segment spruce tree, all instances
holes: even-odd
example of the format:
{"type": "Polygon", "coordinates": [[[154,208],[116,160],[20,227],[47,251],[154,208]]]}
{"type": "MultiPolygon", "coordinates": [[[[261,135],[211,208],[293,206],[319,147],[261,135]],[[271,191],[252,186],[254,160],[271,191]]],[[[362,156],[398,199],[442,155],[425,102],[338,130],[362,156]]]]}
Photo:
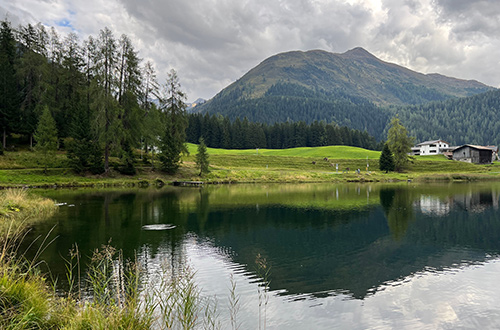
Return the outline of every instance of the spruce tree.
{"type": "Polygon", "coordinates": [[[199,176],[201,176],[204,174],[209,173],[209,157],[205,143],[203,138],[201,137],[199,140],[199,144],[197,149],[196,162],[197,166],[200,170],[199,176]]]}
{"type": "Polygon", "coordinates": [[[379,167],[381,171],[385,171],[386,173],[389,171],[394,171],[395,167],[393,155],[392,154],[387,143],[385,143],[380,157],[379,160],[379,167]]]}
{"type": "Polygon", "coordinates": [[[96,137],[92,132],[91,128],[90,119],[85,109],[75,108],[76,113],[70,129],[72,139],[66,143],[67,155],[74,170],[80,172],[87,170],[94,174],[100,174],[104,172],[103,152],[96,137]]]}
{"type": "Polygon", "coordinates": [[[46,173],[48,165],[50,161],[53,157],[58,147],[58,141],[56,124],[48,107],[45,106],[42,113],[35,131],[34,136],[36,142],[35,151],[39,152],[42,156],[44,165],[44,173],[46,173]]]}

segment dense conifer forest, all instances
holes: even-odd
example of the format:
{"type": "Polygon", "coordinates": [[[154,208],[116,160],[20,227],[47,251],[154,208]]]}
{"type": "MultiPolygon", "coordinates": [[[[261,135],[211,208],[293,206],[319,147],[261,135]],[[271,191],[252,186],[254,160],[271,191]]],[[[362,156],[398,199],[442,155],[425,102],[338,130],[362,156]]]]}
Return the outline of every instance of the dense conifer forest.
{"type": "Polygon", "coordinates": [[[242,120],[238,117],[233,121],[221,115],[195,114],[188,115],[189,123],[186,133],[188,142],[195,143],[202,137],[207,145],[214,148],[239,149],[260,148],[279,149],[299,147],[314,147],[332,145],[341,145],[354,146],[372,150],[379,150],[383,146],[365,131],[354,130],[345,126],[341,127],[333,123],[327,123],[323,121],[315,121],[309,124],[303,121],[276,123],[272,125],[249,121],[246,117],[242,120]]]}
{"type": "Polygon", "coordinates": [[[429,103],[424,105],[413,106],[401,108],[396,107],[389,110],[394,113],[399,113],[400,118],[412,135],[416,137],[417,141],[423,141],[435,138],[440,138],[454,145],[470,144],[487,145],[500,145],[500,91],[496,90],[465,98],[459,98],[446,101],[429,103]]]}

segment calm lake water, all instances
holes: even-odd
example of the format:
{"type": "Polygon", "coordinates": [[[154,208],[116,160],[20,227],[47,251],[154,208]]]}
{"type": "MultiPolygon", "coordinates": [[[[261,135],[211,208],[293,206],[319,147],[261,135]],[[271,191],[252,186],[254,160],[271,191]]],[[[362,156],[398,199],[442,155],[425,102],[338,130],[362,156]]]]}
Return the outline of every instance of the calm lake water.
{"type": "Polygon", "coordinates": [[[240,308],[237,317],[241,329],[259,329],[259,284],[263,283],[257,271],[256,256],[262,256],[270,268],[268,302],[265,311],[266,329],[487,329],[500,328],[500,184],[474,184],[418,185],[405,183],[393,185],[371,184],[351,184],[247,185],[125,190],[64,190],[38,192],[61,203],[59,211],[54,217],[33,229],[26,241],[45,235],[54,227],[50,238],[57,237],[45,250],[42,256],[64,289],[65,267],[63,260],[75,242],[84,256],[107,243],[122,250],[126,258],[137,256],[148,273],[157,272],[165,261],[174,267],[189,266],[196,271],[195,280],[206,296],[216,297],[221,318],[228,320],[227,308],[231,273],[236,283],[236,292],[240,298],[240,308]]]}

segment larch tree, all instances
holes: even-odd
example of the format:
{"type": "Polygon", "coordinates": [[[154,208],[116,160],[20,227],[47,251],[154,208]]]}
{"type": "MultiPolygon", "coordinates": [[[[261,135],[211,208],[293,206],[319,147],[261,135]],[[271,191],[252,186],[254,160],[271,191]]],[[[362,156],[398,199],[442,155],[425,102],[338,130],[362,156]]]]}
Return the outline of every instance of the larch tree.
{"type": "Polygon", "coordinates": [[[32,147],[32,137],[37,125],[39,114],[44,110],[41,104],[43,89],[43,85],[42,78],[46,76],[47,62],[45,57],[47,36],[45,30],[40,30],[43,26],[34,27],[30,23],[26,27],[22,27],[19,32],[17,41],[19,45],[20,58],[16,67],[16,72],[21,92],[21,99],[19,115],[19,120],[17,132],[30,135],[30,144],[32,147]]]}
{"type": "Polygon", "coordinates": [[[140,60],[137,53],[134,49],[131,41],[126,35],[122,35],[118,43],[118,50],[119,58],[117,67],[118,77],[118,92],[117,99],[119,106],[119,118],[121,125],[120,157],[124,163],[124,167],[120,171],[126,174],[135,174],[133,148],[140,146],[142,132],[146,129],[144,125],[144,111],[139,102],[141,98],[141,78],[140,60]]]}
{"type": "Polygon", "coordinates": [[[144,111],[144,126],[148,128],[142,131],[142,139],[144,151],[147,156],[150,146],[152,152],[151,163],[154,168],[154,153],[155,147],[158,147],[163,130],[163,126],[160,111],[151,100],[154,95],[158,94],[159,88],[155,70],[153,64],[149,61],[145,63],[145,64],[142,70],[142,97],[141,106],[144,111]]]}
{"type": "Polygon", "coordinates": [[[162,164],[162,170],[170,174],[176,173],[180,165],[181,157],[181,152],[188,152],[185,145],[187,121],[186,114],[185,94],[181,91],[181,87],[176,73],[173,69],[169,72],[166,84],[163,87],[163,95],[157,95],[160,103],[160,108],[164,115],[165,120],[164,123],[165,125],[160,147],[161,151],[159,158],[162,164]]]}
{"type": "Polygon", "coordinates": [[[118,118],[119,107],[114,97],[114,92],[116,92],[116,80],[115,73],[117,58],[117,51],[116,53],[117,44],[112,32],[107,28],[100,31],[99,38],[96,40],[97,44],[95,50],[93,62],[94,66],[92,71],[91,94],[92,98],[91,103],[91,107],[94,111],[96,120],[93,121],[97,133],[100,141],[104,147],[104,168],[106,174],[110,171],[109,163],[109,159],[112,148],[118,143],[117,137],[120,131],[120,123],[117,118],[118,118]]]}

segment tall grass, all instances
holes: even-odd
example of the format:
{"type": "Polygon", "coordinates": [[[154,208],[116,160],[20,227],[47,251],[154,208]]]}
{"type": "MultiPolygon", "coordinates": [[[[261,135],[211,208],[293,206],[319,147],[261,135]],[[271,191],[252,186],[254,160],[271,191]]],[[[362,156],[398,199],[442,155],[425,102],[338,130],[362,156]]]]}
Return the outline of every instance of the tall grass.
{"type": "Polygon", "coordinates": [[[174,269],[165,266],[154,276],[157,280],[151,281],[151,277],[144,276],[141,265],[137,261],[124,260],[121,252],[108,245],[94,251],[91,257],[87,272],[83,276],[86,284],[81,288],[73,283],[81,276],[77,274],[79,267],[79,254],[77,248],[70,252],[70,258],[66,259],[70,289],[64,297],[56,294],[32,262],[18,258],[17,243],[11,240],[9,244],[3,244],[0,256],[0,329],[150,329],[222,329],[214,297],[202,297],[201,290],[194,281],[194,272],[187,266],[174,269]]]}
{"type": "Polygon", "coordinates": [[[0,329],[58,329],[60,324],[65,324],[72,312],[72,306],[65,300],[54,295],[47,284],[45,279],[37,269],[35,260],[26,260],[18,250],[20,241],[23,236],[21,231],[6,230],[0,238],[2,244],[0,248],[0,329]]]}

